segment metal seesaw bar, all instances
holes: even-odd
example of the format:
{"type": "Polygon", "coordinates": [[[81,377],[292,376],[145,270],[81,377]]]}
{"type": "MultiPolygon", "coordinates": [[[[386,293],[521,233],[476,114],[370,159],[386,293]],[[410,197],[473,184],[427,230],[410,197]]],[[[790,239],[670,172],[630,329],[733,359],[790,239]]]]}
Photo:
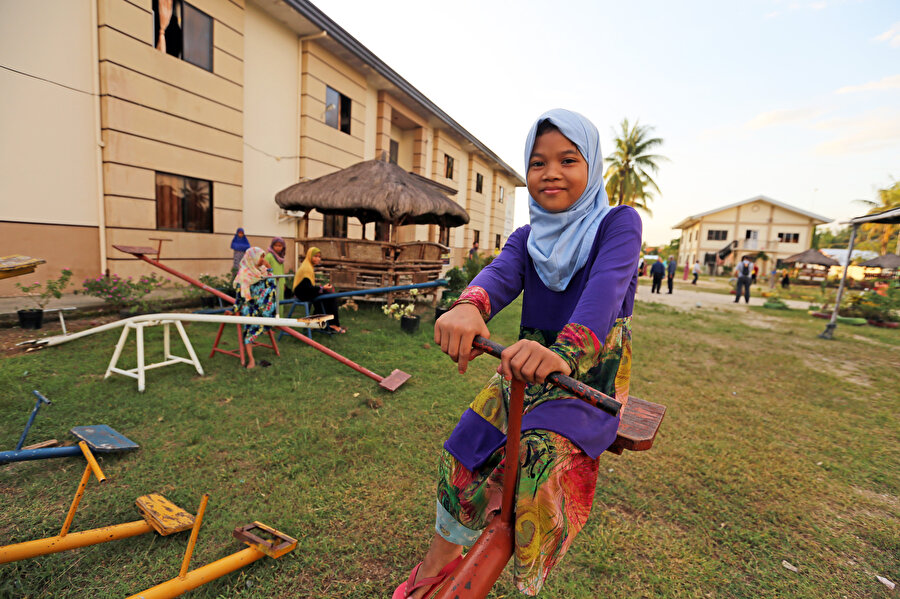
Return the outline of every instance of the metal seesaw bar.
{"type": "MultiPolygon", "coordinates": [[[[328,348],[314,341],[294,330],[285,326],[276,326],[276,327],[331,357],[376,381],[381,387],[393,392],[409,379],[410,375],[397,369],[385,378],[361,366],[328,348]]],[[[112,245],[118,250],[132,255],[146,262],[210,293],[231,304],[236,303],[234,298],[187,275],[179,272],[147,256],[147,254],[158,254],[158,249],[146,247],[112,245]]],[[[238,322],[231,320],[227,322],[238,322]]]]}

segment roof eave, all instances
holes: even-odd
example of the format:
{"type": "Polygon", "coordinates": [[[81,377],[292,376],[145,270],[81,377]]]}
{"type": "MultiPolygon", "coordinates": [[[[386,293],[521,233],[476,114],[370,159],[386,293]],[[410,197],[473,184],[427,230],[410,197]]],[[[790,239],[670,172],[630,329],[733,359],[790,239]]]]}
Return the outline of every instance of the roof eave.
{"type": "Polygon", "coordinates": [[[471,143],[480,151],[503,167],[516,181],[521,187],[526,185],[524,178],[485,145],[385,63],[308,0],[284,0],[284,2],[326,32],[329,36],[339,43],[395,86],[436,116],[453,130],[471,143]]]}

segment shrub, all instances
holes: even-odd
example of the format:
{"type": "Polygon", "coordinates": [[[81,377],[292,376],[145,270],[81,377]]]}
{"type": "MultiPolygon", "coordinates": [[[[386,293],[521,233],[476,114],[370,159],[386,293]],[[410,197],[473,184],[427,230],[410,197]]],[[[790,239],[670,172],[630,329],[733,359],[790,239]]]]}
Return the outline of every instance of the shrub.
{"type": "Polygon", "coordinates": [[[153,274],[141,276],[136,282],[132,277],[122,278],[115,274],[105,277],[99,277],[92,279],[86,279],[83,284],[83,292],[87,295],[98,297],[108,304],[118,309],[128,309],[133,312],[150,310],[152,302],[148,297],[149,293],[165,284],[168,279],[164,279],[153,274]]]}
{"type": "Polygon", "coordinates": [[[26,285],[16,282],[15,286],[30,297],[38,306],[38,310],[43,310],[44,306],[53,298],[60,299],[63,291],[68,284],[72,274],[70,269],[64,268],[59,278],[47,280],[43,285],[38,281],[30,285],[26,285]]]}

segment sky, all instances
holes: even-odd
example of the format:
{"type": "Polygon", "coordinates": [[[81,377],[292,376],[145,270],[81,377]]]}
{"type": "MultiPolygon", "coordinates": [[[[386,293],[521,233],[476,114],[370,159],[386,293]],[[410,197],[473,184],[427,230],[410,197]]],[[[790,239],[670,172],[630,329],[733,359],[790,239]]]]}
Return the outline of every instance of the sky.
{"type": "MultiPolygon", "coordinates": [[[[536,117],[550,108],[568,108],[584,114],[599,128],[602,150],[607,153],[623,118],[649,126],[664,142],[657,152],[667,158],[654,178],[662,192],[651,201],[652,217],[643,213],[644,239],[649,245],[664,244],[681,234],[670,227],[688,216],[762,195],[840,222],[869,210],[854,199],[876,200],[878,190],[900,180],[900,0],[721,0],[707,1],[635,0],[631,2],[572,0],[566,3],[524,0],[434,2],[426,0],[313,0],[314,4],[524,176],[524,138],[536,117]]],[[[515,226],[528,223],[527,189],[517,190],[515,226]]]]}

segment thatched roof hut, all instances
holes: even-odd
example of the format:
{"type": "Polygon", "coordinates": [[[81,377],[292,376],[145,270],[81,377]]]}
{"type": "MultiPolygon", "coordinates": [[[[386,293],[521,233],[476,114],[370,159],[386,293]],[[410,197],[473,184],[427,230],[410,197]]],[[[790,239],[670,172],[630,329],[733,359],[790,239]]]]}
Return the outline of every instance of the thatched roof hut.
{"type": "MultiPolygon", "coordinates": [[[[397,165],[379,160],[368,160],[313,180],[297,183],[277,193],[274,200],[283,209],[307,212],[314,209],[325,214],[334,214],[356,217],[364,225],[369,222],[386,222],[396,226],[414,224],[434,224],[446,227],[457,227],[469,222],[469,216],[463,207],[447,197],[441,190],[443,186],[426,178],[408,172],[397,165]]],[[[451,192],[456,191],[446,187],[451,192]]]]}
{"type": "Polygon", "coordinates": [[[792,263],[811,264],[829,267],[830,266],[837,266],[841,265],[838,261],[826,256],[816,249],[809,249],[805,251],[791,256],[783,260],[783,263],[791,264],[792,263]]]}
{"type": "Polygon", "coordinates": [[[860,266],[878,268],[900,270],[900,255],[894,254],[886,254],[860,263],[860,266]]]}

